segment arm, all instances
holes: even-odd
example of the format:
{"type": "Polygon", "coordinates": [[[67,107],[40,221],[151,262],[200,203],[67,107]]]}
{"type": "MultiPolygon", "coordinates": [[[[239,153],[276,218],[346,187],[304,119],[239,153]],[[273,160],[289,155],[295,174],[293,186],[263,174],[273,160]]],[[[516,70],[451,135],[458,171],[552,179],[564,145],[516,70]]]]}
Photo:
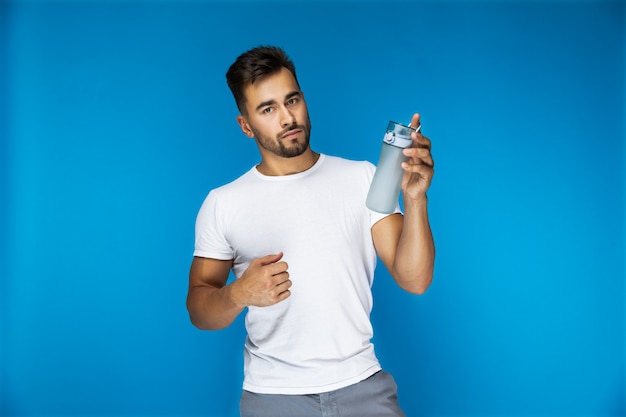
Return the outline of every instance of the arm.
{"type": "Polygon", "coordinates": [[[386,217],[375,224],[372,228],[373,239],[377,252],[383,263],[387,268],[398,285],[406,291],[416,294],[421,294],[426,291],[432,280],[434,268],[435,246],[428,221],[427,206],[427,201],[410,209],[405,205],[405,216],[394,214],[386,217]]]}
{"type": "MultiPolygon", "coordinates": [[[[430,151],[430,141],[419,133],[413,133],[414,146],[403,152],[410,158],[403,166],[405,172],[402,183],[402,192],[405,210],[405,215],[396,214],[388,216],[375,224],[372,228],[373,241],[379,256],[399,286],[409,292],[419,294],[424,293],[431,283],[434,269],[435,247],[429,223],[426,191],[429,187],[434,173],[434,164],[430,151]]],[[[419,126],[419,115],[415,114],[412,120],[412,126],[419,126]]]]}
{"type": "Polygon", "coordinates": [[[203,330],[215,330],[228,327],[246,306],[268,306],[284,300],[290,295],[289,288],[291,284],[285,262],[279,262],[282,257],[282,253],[274,255],[270,255],[252,260],[248,268],[240,278],[227,285],[228,276],[232,265],[232,260],[227,261],[207,258],[194,257],[189,274],[189,286],[187,300],[187,307],[192,324],[203,330]]]}
{"type": "Polygon", "coordinates": [[[187,298],[187,307],[192,324],[201,329],[217,329],[224,328],[231,324],[243,308],[233,303],[231,299],[231,287],[225,285],[233,262],[214,259],[194,257],[191,266],[189,276],[189,286],[187,298]]]}

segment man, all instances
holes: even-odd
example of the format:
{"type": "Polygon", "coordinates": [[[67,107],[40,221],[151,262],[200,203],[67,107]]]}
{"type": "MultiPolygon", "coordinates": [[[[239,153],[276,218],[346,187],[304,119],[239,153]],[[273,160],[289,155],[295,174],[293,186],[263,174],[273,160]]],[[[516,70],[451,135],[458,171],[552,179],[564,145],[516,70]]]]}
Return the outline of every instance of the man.
{"type": "MultiPolygon", "coordinates": [[[[191,268],[187,306],[192,323],[200,329],[220,329],[228,326],[247,307],[243,392],[240,405],[242,417],[260,416],[273,417],[325,416],[364,417],[405,416],[398,406],[395,382],[391,376],[382,370],[370,341],[373,334],[370,319],[372,304],[371,288],[377,255],[401,288],[420,295],[431,283],[434,264],[434,245],[428,219],[426,193],[434,173],[429,140],[419,133],[412,133],[414,147],[403,151],[410,158],[403,166],[402,192],[405,213],[381,214],[366,209],[365,200],[375,168],[371,163],[351,161],[314,152],[309,143],[311,127],[306,103],[298,82],[294,65],[281,49],[274,47],[258,47],[240,55],[227,72],[227,80],[240,112],[237,121],[244,135],[255,140],[261,155],[261,162],[233,182],[211,191],[200,209],[196,224],[196,244],[191,268]],[[231,268],[237,278],[226,285],[231,268]]],[[[410,122],[415,128],[421,123],[416,113],[410,122]]]]}

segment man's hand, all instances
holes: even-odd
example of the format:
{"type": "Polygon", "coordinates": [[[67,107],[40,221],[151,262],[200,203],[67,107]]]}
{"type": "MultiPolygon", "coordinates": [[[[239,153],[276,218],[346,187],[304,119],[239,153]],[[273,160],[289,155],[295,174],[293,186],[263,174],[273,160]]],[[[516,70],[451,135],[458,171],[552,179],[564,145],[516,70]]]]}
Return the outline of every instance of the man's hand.
{"type": "MultiPolygon", "coordinates": [[[[431,141],[420,133],[414,131],[411,135],[413,142],[412,147],[403,150],[403,154],[409,158],[402,166],[405,171],[401,186],[404,198],[414,201],[418,201],[424,199],[434,174],[434,162],[431,153],[431,141]]],[[[420,124],[420,115],[416,113],[412,116],[411,127],[417,128],[420,124]]]]}
{"type": "Polygon", "coordinates": [[[279,262],[283,255],[282,251],[281,253],[270,255],[259,258],[253,260],[242,276],[231,284],[231,299],[233,303],[241,307],[253,306],[262,307],[273,305],[284,300],[290,296],[290,288],[292,284],[291,280],[289,279],[288,266],[286,262],[279,262]]]}

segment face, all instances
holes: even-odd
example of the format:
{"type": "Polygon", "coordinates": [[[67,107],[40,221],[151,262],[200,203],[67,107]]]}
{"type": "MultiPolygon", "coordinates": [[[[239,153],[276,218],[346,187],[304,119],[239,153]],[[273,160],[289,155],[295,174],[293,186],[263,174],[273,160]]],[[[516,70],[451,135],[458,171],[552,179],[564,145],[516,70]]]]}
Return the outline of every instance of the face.
{"type": "Polygon", "coordinates": [[[290,71],[284,68],[280,72],[261,78],[253,84],[247,86],[245,90],[247,116],[239,116],[238,120],[243,131],[246,135],[256,140],[263,156],[277,156],[285,158],[291,158],[303,154],[309,147],[310,130],[311,126],[306,103],[294,77],[290,71]]]}

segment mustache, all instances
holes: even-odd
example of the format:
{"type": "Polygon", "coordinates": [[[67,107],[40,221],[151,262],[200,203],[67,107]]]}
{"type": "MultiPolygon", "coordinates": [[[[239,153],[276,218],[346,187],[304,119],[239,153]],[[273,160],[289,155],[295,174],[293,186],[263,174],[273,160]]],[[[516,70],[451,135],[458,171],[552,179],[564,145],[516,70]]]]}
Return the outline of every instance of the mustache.
{"type": "Polygon", "coordinates": [[[299,129],[305,132],[306,132],[306,128],[304,125],[300,125],[294,124],[284,129],[277,135],[280,138],[289,132],[293,130],[299,129]]]}

